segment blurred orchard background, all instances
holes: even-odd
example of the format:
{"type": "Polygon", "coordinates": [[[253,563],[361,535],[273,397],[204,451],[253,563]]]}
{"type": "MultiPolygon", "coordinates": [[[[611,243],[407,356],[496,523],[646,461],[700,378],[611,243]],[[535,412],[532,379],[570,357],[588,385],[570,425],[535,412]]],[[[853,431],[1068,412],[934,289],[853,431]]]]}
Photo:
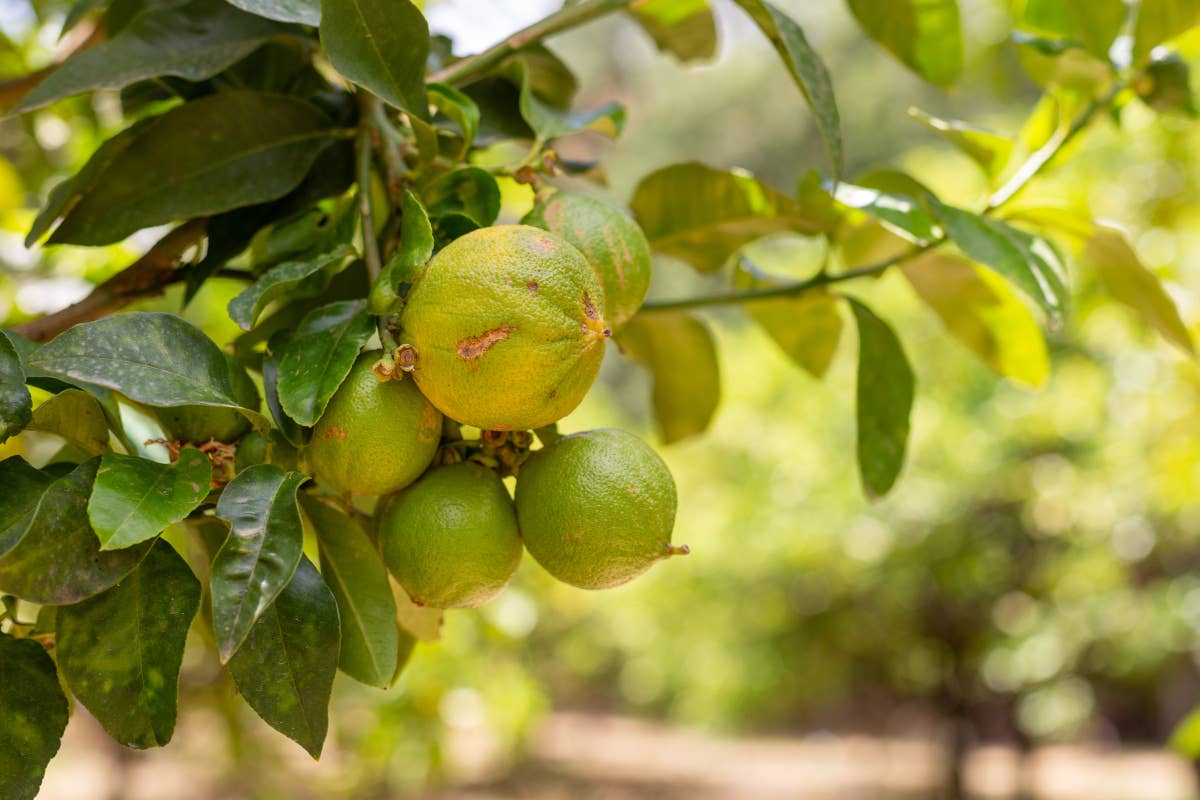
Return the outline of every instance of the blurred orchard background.
{"type": "MultiPolygon", "coordinates": [[[[789,366],[785,354],[737,309],[705,312],[719,339],[722,403],[709,433],[660,450],[678,479],[681,500],[675,539],[693,551],[616,590],[592,594],[554,583],[527,557],[508,591],[481,612],[449,612],[441,642],[421,644],[398,686],[385,695],[338,676],[326,755],[316,765],[233,700],[214,662],[185,660],[180,729],[170,747],[142,754],[122,753],[79,708],[45,782],[45,798],[346,798],[937,797],[941,796],[1179,800],[1198,796],[1191,765],[1164,747],[1200,697],[1200,370],[1117,305],[1097,303],[1092,279],[1075,275],[1076,308],[1066,328],[1026,342],[1030,387],[998,378],[949,336],[896,271],[860,290],[893,319],[919,374],[911,458],[895,492],[874,505],[861,495],[853,455],[853,336],[823,383],[789,366]]],[[[687,158],[750,170],[775,187],[789,187],[824,160],[811,118],[766,42],[732,5],[716,1],[723,44],[714,66],[688,69],[663,56],[626,19],[608,18],[549,42],[580,77],[583,104],[615,99],[628,106],[628,126],[619,141],[576,140],[570,155],[603,158],[608,185],[591,189],[624,205],[640,175],[687,158]]],[[[842,2],[782,0],[829,64],[841,104],[850,174],[885,165],[911,170],[947,201],[969,206],[986,191],[977,168],[907,114],[909,104],[1015,136],[1040,95],[1015,51],[1008,0],[961,0],[968,62],[962,86],[948,94],[922,83],[859,33],[842,2]]],[[[1054,196],[1127,229],[1144,263],[1161,275],[1194,332],[1200,317],[1200,126],[1183,116],[1157,118],[1136,101],[1081,139],[1074,157],[1034,186],[1025,200],[1054,196]]],[[[117,96],[101,93],[0,122],[0,324],[11,325],[65,305],[131,261],[159,231],[107,248],[26,249],[21,241],[50,185],[74,171],[119,121],[117,96]]],[[[427,0],[430,26],[453,37],[457,52],[474,52],[556,8],[554,0],[427,0]]],[[[647,376],[613,352],[594,392],[561,426],[566,431],[616,424],[656,441],[647,376]]],[[[50,63],[68,4],[59,0],[0,0],[0,81],[50,63]]],[[[237,333],[224,308],[242,284],[212,279],[185,315],[221,343],[237,333]]],[[[798,278],[817,271],[818,243],[785,238],[759,245],[756,261],[798,278]]],[[[705,292],[705,278],[665,259],[657,264],[653,297],[705,292]]],[[[506,219],[518,219],[530,200],[514,184],[506,194],[506,219]]],[[[137,308],[179,309],[176,290],[137,308]]],[[[1183,41],[1184,58],[1200,55],[1200,41],[1183,41]]]]}

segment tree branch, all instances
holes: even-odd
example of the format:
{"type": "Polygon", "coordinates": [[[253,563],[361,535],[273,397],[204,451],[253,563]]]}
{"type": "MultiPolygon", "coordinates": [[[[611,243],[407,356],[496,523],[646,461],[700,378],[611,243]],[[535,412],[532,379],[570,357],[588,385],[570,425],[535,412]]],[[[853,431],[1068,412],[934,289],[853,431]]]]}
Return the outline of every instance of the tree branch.
{"type": "Polygon", "coordinates": [[[96,25],[87,36],[79,40],[77,44],[67,47],[56,57],[55,62],[41,69],[26,75],[0,82],[0,111],[7,111],[19,104],[24,97],[45,78],[56,70],[67,58],[104,40],[107,37],[102,25],[96,25]]]}
{"type": "Polygon", "coordinates": [[[566,7],[525,28],[482,52],[456,61],[428,78],[429,82],[460,86],[469,82],[473,78],[491,69],[519,50],[555,34],[580,25],[612,12],[632,5],[635,0],[584,0],[566,7]]]}
{"type": "Polygon", "coordinates": [[[140,258],[124,270],[95,287],[87,297],[64,309],[17,326],[15,331],[34,341],[44,342],[76,324],[94,320],[115,312],[138,299],[162,293],[167,287],[184,279],[186,271],[176,269],[182,255],[204,237],[207,219],[201,218],[184,223],[168,233],[140,258]]]}

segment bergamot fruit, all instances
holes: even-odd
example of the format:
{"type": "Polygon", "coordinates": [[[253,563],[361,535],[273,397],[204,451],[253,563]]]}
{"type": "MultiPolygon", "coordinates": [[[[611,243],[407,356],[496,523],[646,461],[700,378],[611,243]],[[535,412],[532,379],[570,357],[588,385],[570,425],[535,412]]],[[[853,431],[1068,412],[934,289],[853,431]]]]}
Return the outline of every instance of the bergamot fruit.
{"type": "Polygon", "coordinates": [[[559,192],[536,206],[523,220],[527,224],[547,230],[563,238],[582,252],[596,273],[604,289],[609,322],[616,330],[637,312],[648,291],[652,272],[652,262],[649,245],[643,232],[636,222],[621,210],[603,201],[586,195],[570,192],[559,192]]]}
{"type": "Polygon", "coordinates": [[[360,355],[312,431],[312,437],[304,452],[309,468],[320,481],[343,493],[381,495],[396,491],[415,481],[431,462],[439,445],[442,426],[442,416],[411,381],[380,381],[371,369],[381,356],[380,351],[370,351],[360,355]]]}
{"type": "Polygon", "coordinates": [[[633,435],[620,430],[604,429],[572,434],[533,454],[519,470],[516,492],[518,522],[527,550],[551,575],[578,588],[597,589],[613,587],[631,580],[663,558],[689,551],[671,544],[677,502],[676,487],[668,468],[654,450],[633,435]]]}
{"type": "MultiPolygon", "coordinates": [[[[198,405],[157,408],[155,413],[168,439],[190,443],[203,444],[213,440],[225,443],[235,442],[250,430],[251,424],[247,418],[238,411],[228,408],[198,405]]],[[[256,410],[260,407],[259,393],[254,383],[245,370],[229,354],[222,354],[225,356],[229,378],[235,400],[244,407],[256,410]]]]}
{"type": "Polygon", "coordinates": [[[611,330],[605,318],[604,291],[584,256],[563,238],[530,226],[502,225],[476,230],[452,242],[431,260],[410,291],[401,318],[401,339],[412,347],[415,360],[413,375],[421,390],[447,417],[482,429],[519,430],[539,428],[561,419],[578,405],[596,377],[611,330]]]}
{"type": "Polygon", "coordinates": [[[504,588],[519,564],[522,548],[512,501],[498,474],[480,465],[467,462],[431,469],[417,482],[388,501],[379,520],[379,539],[385,564],[414,602],[434,608],[472,608],[485,604],[504,588]]]}

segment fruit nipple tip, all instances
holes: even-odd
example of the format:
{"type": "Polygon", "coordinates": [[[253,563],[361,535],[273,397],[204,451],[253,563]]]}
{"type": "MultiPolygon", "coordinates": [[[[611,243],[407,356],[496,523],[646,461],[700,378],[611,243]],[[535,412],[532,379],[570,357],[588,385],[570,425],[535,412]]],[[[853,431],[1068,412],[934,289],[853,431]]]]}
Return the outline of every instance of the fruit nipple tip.
{"type": "Polygon", "coordinates": [[[685,544],[680,546],[668,545],[667,548],[667,552],[668,556],[682,555],[686,555],[690,554],[690,547],[685,544]]]}

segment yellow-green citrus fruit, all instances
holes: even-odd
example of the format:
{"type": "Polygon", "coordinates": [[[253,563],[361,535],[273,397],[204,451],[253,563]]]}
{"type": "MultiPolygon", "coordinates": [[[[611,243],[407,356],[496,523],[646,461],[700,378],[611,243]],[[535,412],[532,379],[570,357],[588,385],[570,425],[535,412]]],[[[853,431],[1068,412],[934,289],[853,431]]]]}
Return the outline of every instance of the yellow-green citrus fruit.
{"type": "MultiPolygon", "coordinates": [[[[191,405],[155,409],[155,413],[168,439],[200,444],[213,440],[228,443],[236,441],[250,430],[251,424],[244,415],[230,408],[191,405]]],[[[240,405],[256,410],[260,407],[260,399],[256,386],[245,370],[228,354],[224,353],[234,397],[240,405]]]]}
{"type": "Polygon", "coordinates": [[[536,206],[523,220],[527,224],[545,229],[565,239],[584,254],[599,278],[604,289],[609,322],[617,329],[637,312],[648,291],[652,273],[652,261],[649,244],[642,230],[633,219],[616,207],[596,198],[572,192],[559,192],[536,206]]]}
{"type": "Polygon", "coordinates": [[[416,604],[438,608],[471,608],[481,606],[502,591],[516,569],[523,551],[512,501],[498,474],[477,464],[468,462],[432,469],[414,484],[389,500],[379,519],[379,539],[386,566],[416,604]]]}
{"type": "Polygon", "coordinates": [[[543,427],[565,416],[576,407],[595,380],[611,330],[606,320],[603,289],[581,252],[561,238],[531,226],[502,225],[476,230],[452,242],[432,259],[411,289],[401,319],[402,341],[415,348],[415,380],[434,405],[452,419],[484,429],[519,430],[543,427]]]}
{"type": "Polygon", "coordinates": [[[667,556],[687,553],[689,549],[670,545],[677,503],[676,485],[666,465],[653,449],[633,435],[620,430],[602,429],[570,435],[533,454],[521,468],[517,479],[516,504],[519,525],[527,550],[551,575],[569,584],[586,589],[608,588],[627,582],[667,556]]]}
{"type": "Polygon", "coordinates": [[[410,380],[380,382],[371,369],[381,356],[379,350],[361,354],[313,429],[311,439],[304,452],[310,469],[319,480],[344,493],[379,495],[396,491],[415,481],[431,462],[439,444],[443,418],[410,380]]]}

